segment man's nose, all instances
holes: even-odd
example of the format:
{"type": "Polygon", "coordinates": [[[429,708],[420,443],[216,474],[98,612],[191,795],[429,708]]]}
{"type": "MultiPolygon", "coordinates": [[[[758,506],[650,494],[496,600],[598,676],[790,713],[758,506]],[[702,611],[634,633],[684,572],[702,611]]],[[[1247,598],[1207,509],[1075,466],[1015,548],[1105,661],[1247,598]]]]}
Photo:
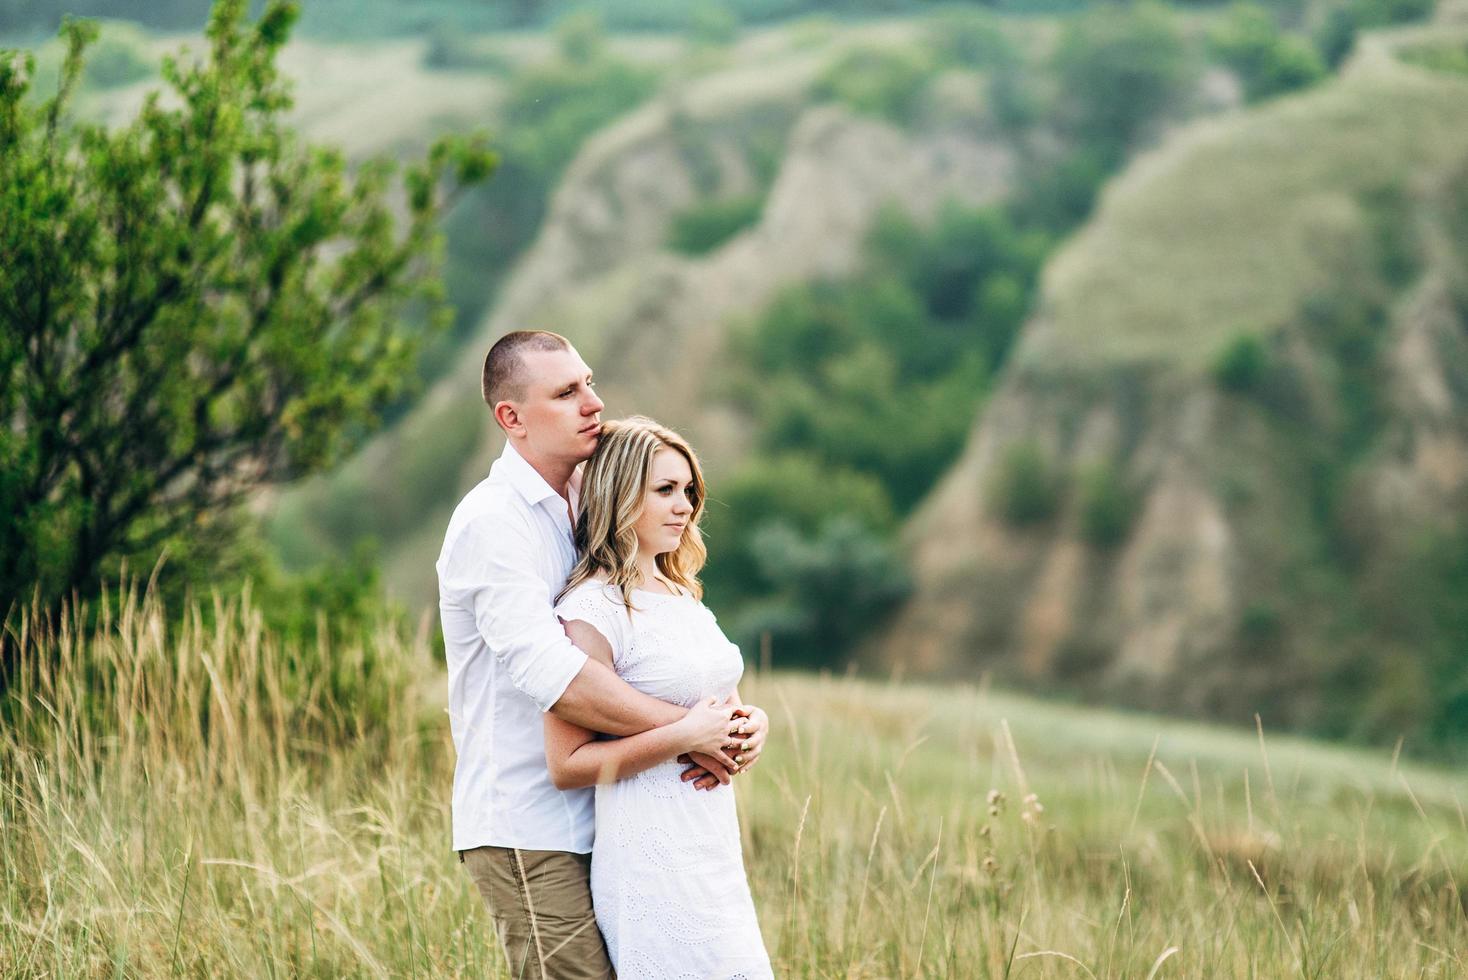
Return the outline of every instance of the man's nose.
{"type": "Polygon", "coordinates": [[[588,398],[584,404],[582,409],[583,413],[589,415],[601,412],[605,407],[603,401],[593,392],[588,392],[588,398]]]}

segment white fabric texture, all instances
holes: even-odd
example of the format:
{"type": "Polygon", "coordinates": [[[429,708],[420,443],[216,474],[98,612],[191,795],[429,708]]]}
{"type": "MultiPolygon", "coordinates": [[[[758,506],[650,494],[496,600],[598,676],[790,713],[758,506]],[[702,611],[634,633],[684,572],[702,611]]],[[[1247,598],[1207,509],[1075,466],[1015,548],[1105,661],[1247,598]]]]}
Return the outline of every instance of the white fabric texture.
{"type": "MultiPolygon", "coordinates": [[[[733,784],[699,792],[679,780],[683,765],[671,761],[615,783],[595,787],[596,834],[592,854],[591,884],[594,910],[620,980],[749,980],[772,977],[743,864],[733,784]]],[[[605,636],[613,652],[614,667],[624,682],[653,697],[687,707],[710,695],[723,698],[735,690],[744,668],[739,651],[723,634],[710,611],[694,598],[633,590],[631,616],[616,587],[587,581],[565,597],[555,610],[560,619],[585,621],[605,636]]]]}
{"type": "MultiPolygon", "coordinates": [[[[457,754],[452,798],[453,849],[493,846],[589,853],[593,836],[593,793],[591,789],[559,790],[551,783],[545,759],[542,711],[552,707],[584,665],[587,656],[568,640],[553,613],[554,601],[576,560],[567,502],[508,443],[487,477],[467,494],[453,513],[437,565],[441,615],[448,667],[448,710],[457,754]]],[[[570,489],[573,504],[580,480],[574,477],[570,489]]]]}

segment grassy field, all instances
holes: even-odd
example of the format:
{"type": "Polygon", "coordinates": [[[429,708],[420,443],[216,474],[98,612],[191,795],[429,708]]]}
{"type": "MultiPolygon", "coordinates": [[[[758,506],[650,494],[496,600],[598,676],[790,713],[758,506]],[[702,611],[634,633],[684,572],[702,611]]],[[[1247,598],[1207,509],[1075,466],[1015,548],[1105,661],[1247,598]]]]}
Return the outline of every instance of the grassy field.
{"type": "MultiPolygon", "coordinates": [[[[1459,977],[1468,972],[1468,931],[1460,885],[1468,871],[1467,777],[1365,753],[1269,735],[1062,706],[985,690],[776,673],[747,680],[743,693],[771,712],[774,739],[763,763],[738,783],[748,865],[767,941],[781,977],[1459,977]]],[[[486,917],[447,845],[452,756],[439,673],[423,640],[386,627],[364,644],[280,651],[244,603],[218,603],[171,630],[156,605],[115,600],[98,630],[66,630],[36,645],[52,666],[30,661],[9,687],[0,757],[0,976],[485,976],[502,970],[486,917]]]]}

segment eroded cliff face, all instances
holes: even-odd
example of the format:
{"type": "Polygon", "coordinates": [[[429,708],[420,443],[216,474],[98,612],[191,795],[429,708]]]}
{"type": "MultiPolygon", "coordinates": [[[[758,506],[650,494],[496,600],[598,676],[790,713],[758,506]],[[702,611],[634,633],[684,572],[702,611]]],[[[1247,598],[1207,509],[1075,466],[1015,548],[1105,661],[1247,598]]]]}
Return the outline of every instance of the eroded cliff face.
{"type": "Polygon", "coordinates": [[[697,446],[712,477],[733,467],[747,448],[748,425],[728,407],[720,366],[730,328],[759,313],[783,287],[820,277],[849,275],[859,269],[865,237],[877,212],[891,203],[922,218],[948,199],[973,204],[1000,199],[1010,188],[1015,154],[1009,141],[972,105],[916,132],[813,101],[809,89],[821,71],[846,43],[908,43],[914,27],[882,23],[842,34],[831,48],[747,52],[751,60],[680,86],[594,136],[565,173],[538,238],[510,275],[489,318],[454,371],[434,385],[406,422],[370,443],[351,465],[382,483],[412,446],[414,434],[461,423],[468,412],[481,420],[478,448],[465,455],[455,481],[446,481],[440,511],[424,514],[420,528],[383,550],[384,578],[395,595],[415,605],[433,599],[432,565],[452,503],[481,478],[503,442],[477,397],[482,357],[494,340],[514,329],[549,329],[570,337],[595,370],[608,418],[645,413],[679,429],[697,446]],[[763,190],[766,198],[758,221],[710,253],[690,258],[667,247],[674,217],[697,203],[763,190]]]}
{"type": "Polygon", "coordinates": [[[851,275],[859,268],[862,246],[873,218],[884,205],[893,204],[927,216],[946,198],[972,203],[995,200],[1008,189],[1014,156],[1006,141],[956,131],[916,134],[827,105],[804,108],[799,91],[743,91],[698,116],[690,106],[657,106],[600,137],[560,188],[542,235],[515,274],[487,332],[496,337],[512,329],[551,329],[571,337],[596,371],[611,416],[638,411],[685,430],[716,471],[743,452],[747,426],[719,406],[719,364],[729,326],[757,313],[784,287],[815,278],[851,275]],[[673,217],[697,201],[747,192],[757,186],[747,136],[759,128],[783,141],[780,163],[758,222],[708,255],[687,258],[664,247],[673,217]],[[691,162],[687,143],[700,140],[697,162],[691,162]]]}
{"type": "Polygon", "coordinates": [[[1464,297],[1468,194],[1452,191],[1468,174],[1468,79],[1434,77],[1387,60],[1367,66],[1328,90],[1190,129],[1138,164],[1108,194],[1094,221],[1048,268],[1042,298],[996,393],[982,411],[961,459],[914,517],[905,536],[916,578],[915,596],[863,653],[878,667],[972,677],[983,671],[1038,686],[1063,685],[1091,696],[1167,710],[1247,719],[1257,709],[1288,723],[1309,720],[1312,686],[1349,637],[1351,597],[1375,588],[1417,540],[1468,515],[1468,304],[1464,297]],[[1053,516],[1027,525],[1006,519],[998,488],[1017,445],[1048,463],[1062,487],[1053,516]],[[1087,530],[1085,473],[1107,467],[1132,500],[1123,535],[1108,543],[1087,530]],[[1228,344],[1245,335],[1258,338],[1265,366],[1246,386],[1221,383],[1216,367],[1228,344]],[[1384,244],[1379,205],[1388,186],[1406,189],[1391,199],[1395,238],[1384,244]],[[1383,248],[1395,252],[1397,282],[1382,278],[1383,248]],[[1306,166],[1298,155],[1332,154],[1306,166]]]}

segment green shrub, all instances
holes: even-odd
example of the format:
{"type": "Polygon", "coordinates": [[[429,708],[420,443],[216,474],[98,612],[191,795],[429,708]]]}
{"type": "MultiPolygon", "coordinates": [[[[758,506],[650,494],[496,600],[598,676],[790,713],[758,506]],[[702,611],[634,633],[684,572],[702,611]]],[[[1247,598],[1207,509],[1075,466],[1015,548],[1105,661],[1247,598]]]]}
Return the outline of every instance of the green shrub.
{"type": "Polygon", "coordinates": [[[1049,519],[1057,513],[1062,491],[1062,480],[1041,449],[1031,441],[1010,446],[1001,459],[998,471],[988,488],[991,505],[1000,517],[1013,526],[1019,527],[1037,524],[1049,519]]]}
{"type": "Polygon", "coordinates": [[[1100,190],[1113,166],[1110,154],[1102,147],[1085,146],[1057,157],[1032,161],[1020,177],[1019,185],[1010,204],[1010,210],[1018,224],[1042,228],[1054,234],[1061,234],[1082,223],[1090,214],[1100,190]]]}
{"type": "Polygon", "coordinates": [[[1256,334],[1239,334],[1216,358],[1213,369],[1213,375],[1218,384],[1228,390],[1241,393],[1258,390],[1269,368],[1269,354],[1263,341],[1256,334]]]}
{"type": "Polygon", "coordinates": [[[1436,5],[1436,0],[1354,0],[1351,7],[1357,27],[1364,29],[1421,21],[1429,19],[1436,5]]]}
{"type": "Polygon", "coordinates": [[[931,76],[932,66],[919,54],[911,50],[870,47],[850,51],[827,69],[815,85],[815,93],[818,98],[834,99],[860,113],[877,116],[899,124],[911,122],[918,110],[921,96],[931,76]]]}
{"type": "Polygon", "coordinates": [[[1036,86],[1028,73],[1017,67],[1001,67],[992,72],[989,79],[988,94],[990,106],[996,120],[1002,128],[1011,133],[1022,131],[1038,122],[1044,114],[1044,107],[1036,86]]]}
{"type": "Polygon", "coordinates": [[[1300,39],[1282,35],[1273,17],[1263,6],[1250,2],[1234,4],[1227,17],[1209,34],[1209,46],[1215,58],[1239,73],[1247,100],[1253,102],[1281,93],[1307,87],[1325,76],[1325,66],[1314,50],[1300,39]]]}
{"type": "Polygon", "coordinates": [[[1004,68],[1017,64],[1021,58],[1018,51],[1002,30],[996,17],[984,11],[968,9],[952,9],[936,15],[929,30],[929,44],[942,63],[969,68],[988,69],[1004,68]]]}
{"type": "Polygon", "coordinates": [[[510,60],[476,42],[475,38],[449,22],[439,21],[430,29],[423,57],[423,66],[436,70],[458,70],[481,71],[508,74],[512,68],[510,60]]]}
{"type": "Polygon", "coordinates": [[[769,593],[774,586],[763,579],[750,543],[757,528],[778,522],[804,534],[812,534],[832,515],[841,514],[882,535],[890,534],[895,523],[892,504],[885,488],[876,477],[844,467],[821,463],[807,454],[779,453],[752,458],[733,474],[712,484],[703,528],[709,551],[709,563],[702,575],[712,600],[720,610],[732,610],[752,598],[769,593]]]}
{"type": "Polygon", "coordinates": [[[777,661],[780,665],[833,666],[911,590],[910,576],[889,542],[873,533],[854,517],[837,513],[825,520],[814,534],[805,534],[786,524],[768,524],[755,531],[750,546],[763,578],[774,585],[775,593],[744,616],[735,631],[748,642],[763,632],[769,632],[777,661]]]}
{"type": "Polygon", "coordinates": [[[928,490],[962,445],[990,372],[981,354],[969,348],[965,326],[929,319],[912,287],[890,275],[875,275],[868,281],[850,284],[827,283],[787,290],[738,340],[740,395],[759,425],[760,443],[768,451],[809,451],[825,462],[873,473],[882,481],[899,510],[905,512],[928,490]]]}
{"type": "Polygon", "coordinates": [[[714,250],[744,230],[757,224],[763,211],[764,195],[755,193],[699,203],[675,216],[671,224],[668,245],[672,250],[688,255],[702,255],[714,250]]]}
{"type": "Polygon", "coordinates": [[[505,162],[522,166],[549,186],[580,147],[585,138],[617,116],[646,100],[657,87],[654,73],[606,55],[582,61],[587,46],[576,40],[568,45],[577,55],[528,69],[511,80],[503,108],[505,132],[505,162]]]}
{"type": "Polygon", "coordinates": [[[602,57],[605,51],[606,33],[602,19],[595,10],[584,8],[569,14],[556,23],[554,31],[561,58],[572,64],[588,64],[602,57]]]}
{"type": "Polygon", "coordinates": [[[1400,57],[1405,61],[1438,71],[1461,74],[1468,74],[1468,45],[1439,43],[1411,46],[1401,52],[1400,57]]]}
{"type": "Polygon", "coordinates": [[[1090,682],[1095,680],[1097,674],[1115,662],[1117,652],[1114,646],[1091,637],[1082,635],[1069,637],[1057,647],[1052,667],[1053,676],[1062,681],[1090,682]]]}
{"type": "Polygon", "coordinates": [[[908,334],[910,341],[902,344],[904,365],[915,365],[924,376],[937,375],[965,350],[980,349],[993,367],[1000,365],[1026,314],[1043,259],[1051,245],[1048,235],[1019,228],[1008,212],[997,207],[975,208],[949,204],[942,208],[932,229],[920,229],[904,212],[891,207],[880,212],[871,232],[869,248],[874,264],[894,270],[918,295],[930,319],[963,324],[965,329],[950,340],[931,328],[908,334]]]}
{"type": "Polygon", "coordinates": [[[1100,463],[1083,472],[1079,482],[1079,500],[1082,536],[1091,544],[1101,548],[1109,548],[1123,541],[1132,526],[1140,500],[1139,495],[1129,487],[1116,467],[1109,463],[1100,463]]]}
{"type": "Polygon", "coordinates": [[[1361,199],[1361,207],[1367,223],[1376,263],[1376,269],[1386,286],[1399,290],[1415,279],[1423,266],[1423,258],[1413,220],[1413,205],[1404,189],[1396,184],[1387,184],[1365,193],[1361,199]]]}
{"type": "Polygon", "coordinates": [[[1246,650],[1274,644],[1278,639],[1283,629],[1283,617],[1277,606],[1272,603],[1255,600],[1247,604],[1240,615],[1238,626],[1239,642],[1245,646],[1246,650]]]}
{"type": "Polygon", "coordinates": [[[1325,65],[1332,70],[1337,69],[1354,48],[1357,34],[1357,23],[1354,15],[1349,7],[1335,7],[1328,12],[1316,34],[1315,44],[1325,65]]]}
{"type": "Polygon", "coordinates": [[[1170,108],[1191,83],[1192,69],[1186,47],[1173,15],[1159,2],[1143,2],[1127,7],[1098,7],[1067,24],[1053,62],[1064,102],[1062,107],[1067,128],[1087,142],[1122,147],[1132,143],[1146,125],[1170,108]]]}

